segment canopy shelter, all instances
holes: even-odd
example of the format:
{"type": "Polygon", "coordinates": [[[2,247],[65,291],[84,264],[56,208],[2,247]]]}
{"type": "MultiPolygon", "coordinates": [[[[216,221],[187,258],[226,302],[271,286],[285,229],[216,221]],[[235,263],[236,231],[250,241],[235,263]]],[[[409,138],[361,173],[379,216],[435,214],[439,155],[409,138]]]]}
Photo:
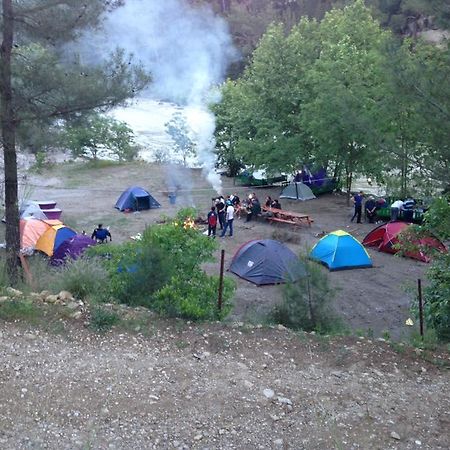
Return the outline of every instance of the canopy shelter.
{"type": "Polygon", "coordinates": [[[372,262],[370,257],[365,249],[358,240],[348,233],[342,230],[338,230],[328,234],[319,240],[310,252],[310,258],[320,262],[327,266],[330,271],[344,269],[363,268],[372,267],[372,262]]]}
{"type": "Polygon", "coordinates": [[[70,238],[76,234],[76,232],[68,227],[62,224],[58,224],[50,227],[42,234],[36,243],[35,248],[37,250],[39,250],[45,253],[51,257],[58,248],[65,240],[70,238]]]}
{"type": "Polygon", "coordinates": [[[61,243],[54,252],[51,259],[51,265],[60,265],[64,264],[67,259],[78,259],[84,252],[87,248],[91,246],[96,245],[96,241],[93,240],[88,236],[81,234],[75,234],[75,235],[67,239],[61,243]]]}
{"type": "MultiPolygon", "coordinates": [[[[382,224],[367,234],[363,241],[363,245],[367,247],[374,247],[383,252],[394,254],[402,251],[399,237],[400,233],[408,229],[412,224],[399,221],[395,221],[382,224]]],[[[431,258],[429,254],[433,251],[438,251],[444,253],[448,251],[445,246],[440,240],[433,236],[429,235],[414,239],[411,243],[411,248],[404,252],[405,256],[424,262],[430,262],[431,258]]]]}
{"type": "Polygon", "coordinates": [[[133,186],[125,190],[120,196],[115,205],[115,208],[119,209],[119,211],[123,211],[127,210],[136,211],[145,210],[153,208],[159,208],[161,205],[151,196],[149,192],[142,188],[137,186],[133,186]]]}
{"type": "Polygon", "coordinates": [[[313,193],[310,187],[301,182],[292,182],[285,187],[280,195],[280,198],[284,198],[304,201],[314,199],[317,197],[313,193]]]}
{"type": "Polygon", "coordinates": [[[300,260],[290,249],[280,242],[273,240],[267,239],[265,240],[252,240],[242,245],[237,251],[232,260],[229,270],[244,279],[258,285],[262,285],[283,283],[291,281],[296,281],[302,277],[306,276],[306,271],[300,260]]]}

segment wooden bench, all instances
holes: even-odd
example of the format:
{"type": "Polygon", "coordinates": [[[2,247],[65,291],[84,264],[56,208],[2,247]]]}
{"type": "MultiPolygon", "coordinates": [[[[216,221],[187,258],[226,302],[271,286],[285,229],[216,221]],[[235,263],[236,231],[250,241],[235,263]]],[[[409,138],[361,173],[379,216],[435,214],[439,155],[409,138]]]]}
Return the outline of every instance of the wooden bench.
{"type": "Polygon", "coordinates": [[[268,221],[273,222],[285,223],[297,226],[302,225],[305,221],[310,227],[313,221],[309,215],[299,213],[280,209],[263,206],[262,209],[265,212],[270,213],[273,215],[265,216],[268,221]]]}
{"type": "Polygon", "coordinates": [[[273,217],[266,217],[266,219],[270,222],[275,222],[291,224],[291,225],[298,226],[300,225],[300,223],[292,220],[283,219],[281,218],[275,217],[271,216],[273,217]]]}

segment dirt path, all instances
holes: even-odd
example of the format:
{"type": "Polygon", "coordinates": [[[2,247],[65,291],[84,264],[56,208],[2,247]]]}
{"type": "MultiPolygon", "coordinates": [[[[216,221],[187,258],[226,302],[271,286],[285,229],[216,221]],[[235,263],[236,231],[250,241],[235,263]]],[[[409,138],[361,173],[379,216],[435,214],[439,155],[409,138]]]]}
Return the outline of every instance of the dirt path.
{"type": "MultiPolygon", "coordinates": [[[[206,213],[215,194],[198,170],[173,169],[163,166],[140,163],[104,167],[94,170],[72,163],[55,166],[41,175],[29,175],[26,186],[33,199],[54,199],[62,210],[64,221],[79,231],[85,230],[89,233],[99,221],[110,227],[115,241],[120,242],[142,231],[146,226],[159,220],[162,215],[173,215],[179,207],[194,205],[206,213]],[[115,202],[122,191],[130,185],[139,185],[149,190],[162,205],[161,209],[128,214],[120,213],[114,209],[115,202]],[[175,205],[170,205],[167,193],[168,180],[175,177],[182,186],[175,205]]],[[[408,286],[414,287],[419,277],[423,277],[427,265],[410,259],[402,258],[369,250],[375,266],[371,269],[329,272],[324,268],[335,294],[334,304],[337,311],[351,328],[379,336],[385,331],[395,338],[408,335],[412,329],[405,326],[405,320],[410,317],[409,308],[412,296],[405,291],[408,286]]],[[[295,231],[297,243],[287,243],[295,252],[306,251],[312,247],[321,233],[342,229],[348,231],[361,240],[375,225],[350,223],[351,208],[347,207],[344,196],[328,195],[308,202],[283,201],[282,206],[286,209],[308,213],[315,219],[313,225],[295,231]]],[[[240,320],[258,323],[262,321],[273,306],[281,297],[280,286],[257,287],[230,274],[237,282],[235,306],[229,320],[240,320]]],[[[237,248],[243,243],[251,239],[272,238],[278,227],[264,222],[249,222],[237,219],[235,237],[222,239],[219,245],[226,250],[227,267],[237,248]]],[[[242,198],[248,195],[251,189],[233,186],[233,180],[223,177],[224,193],[237,192],[242,198]]],[[[262,201],[267,194],[277,198],[281,188],[257,189],[258,196],[262,201]]],[[[219,272],[219,262],[208,266],[208,270],[219,272]]],[[[290,233],[290,228],[280,224],[280,229],[290,233]]]]}
{"type": "Polygon", "coordinates": [[[0,322],[0,447],[5,450],[34,449],[256,449],[450,449],[450,373],[427,363],[412,352],[396,353],[386,343],[352,338],[328,340],[310,335],[299,335],[284,329],[237,328],[211,325],[200,327],[178,322],[148,330],[147,335],[119,334],[116,330],[100,336],[66,324],[60,335],[0,322]]]}

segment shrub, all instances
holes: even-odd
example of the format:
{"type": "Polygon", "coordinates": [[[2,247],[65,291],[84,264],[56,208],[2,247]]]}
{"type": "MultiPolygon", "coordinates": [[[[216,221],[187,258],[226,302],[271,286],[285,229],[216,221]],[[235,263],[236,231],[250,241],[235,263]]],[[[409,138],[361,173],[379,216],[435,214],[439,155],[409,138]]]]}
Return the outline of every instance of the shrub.
{"type": "MultiPolygon", "coordinates": [[[[436,256],[431,266],[427,273],[428,283],[424,290],[424,315],[425,321],[428,327],[434,329],[439,339],[443,341],[450,341],[450,253],[436,256]]],[[[416,316],[418,315],[418,300],[416,299],[413,306],[413,310],[416,316]]]]}
{"type": "Polygon", "coordinates": [[[328,277],[323,271],[322,267],[313,262],[309,261],[306,257],[301,257],[302,264],[306,267],[307,276],[302,278],[294,283],[288,283],[283,286],[283,298],[282,303],[276,306],[272,314],[273,319],[277,322],[295,330],[314,331],[326,334],[333,332],[341,331],[342,325],[340,320],[332,310],[331,305],[332,292],[328,284],[328,277]]]}
{"type": "Polygon", "coordinates": [[[223,302],[221,311],[218,310],[217,304],[219,277],[215,276],[208,276],[204,272],[200,271],[191,275],[189,278],[177,275],[173,277],[168,285],[155,294],[153,307],[158,312],[163,315],[171,317],[179,317],[195,321],[200,320],[219,320],[226,316],[231,308],[230,299],[233,293],[234,287],[234,283],[231,279],[225,278],[223,288],[223,302]]]}
{"type": "Polygon", "coordinates": [[[66,264],[53,270],[53,275],[49,286],[53,291],[57,292],[61,290],[66,290],[72,293],[75,297],[80,299],[87,298],[95,298],[100,299],[104,297],[106,293],[108,285],[108,278],[107,273],[103,266],[95,259],[84,257],[75,260],[67,259],[66,264]]]}
{"type": "Polygon", "coordinates": [[[34,304],[30,301],[20,300],[8,300],[0,304],[0,319],[7,321],[25,320],[31,322],[40,318],[42,313],[40,309],[34,304]]]}
{"type": "MultiPolygon", "coordinates": [[[[108,258],[104,260],[109,276],[109,294],[121,302],[132,305],[139,305],[151,307],[151,295],[165,285],[170,278],[173,271],[170,261],[170,255],[155,246],[146,245],[139,241],[114,246],[108,246],[109,253],[108,258]]],[[[97,250],[101,251],[105,251],[105,247],[97,246],[97,250]]]]}
{"type": "Polygon", "coordinates": [[[94,330],[103,332],[111,328],[119,322],[120,320],[119,316],[113,311],[108,311],[100,307],[96,307],[92,309],[91,314],[90,325],[94,330]]]}

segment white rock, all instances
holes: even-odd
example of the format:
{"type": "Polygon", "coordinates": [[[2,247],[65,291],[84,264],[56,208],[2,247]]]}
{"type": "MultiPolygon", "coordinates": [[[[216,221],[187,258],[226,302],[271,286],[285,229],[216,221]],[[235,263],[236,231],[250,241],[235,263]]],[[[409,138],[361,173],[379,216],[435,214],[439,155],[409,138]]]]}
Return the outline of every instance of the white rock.
{"type": "Polygon", "coordinates": [[[399,434],[394,431],[390,433],[390,437],[396,440],[401,440],[401,438],[399,434]]]}
{"type": "Polygon", "coordinates": [[[60,291],[57,295],[59,299],[65,301],[69,301],[73,300],[73,296],[70,292],[66,291],[62,290],[64,291],[60,291]]]}
{"type": "Polygon", "coordinates": [[[278,397],[278,399],[277,399],[279,403],[288,405],[292,405],[292,401],[290,399],[283,397],[278,397]]]}
{"type": "Polygon", "coordinates": [[[57,295],[55,295],[49,294],[51,295],[47,295],[44,300],[46,303],[50,303],[52,304],[56,303],[58,299],[57,295]]]}
{"type": "Polygon", "coordinates": [[[15,297],[19,297],[23,295],[22,291],[15,289],[11,287],[7,287],[6,290],[6,291],[10,296],[15,297]]]}
{"type": "Polygon", "coordinates": [[[283,445],[283,440],[281,439],[278,439],[274,440],[274,445],[278,447],[282,447],[283,445]]]}
{"type": "Polygon", "coordinates": [[[265,397],[269,399],[273,398],[275,394],[273,390],[271,389],[264,389],[263,393],[265,397]]]}

